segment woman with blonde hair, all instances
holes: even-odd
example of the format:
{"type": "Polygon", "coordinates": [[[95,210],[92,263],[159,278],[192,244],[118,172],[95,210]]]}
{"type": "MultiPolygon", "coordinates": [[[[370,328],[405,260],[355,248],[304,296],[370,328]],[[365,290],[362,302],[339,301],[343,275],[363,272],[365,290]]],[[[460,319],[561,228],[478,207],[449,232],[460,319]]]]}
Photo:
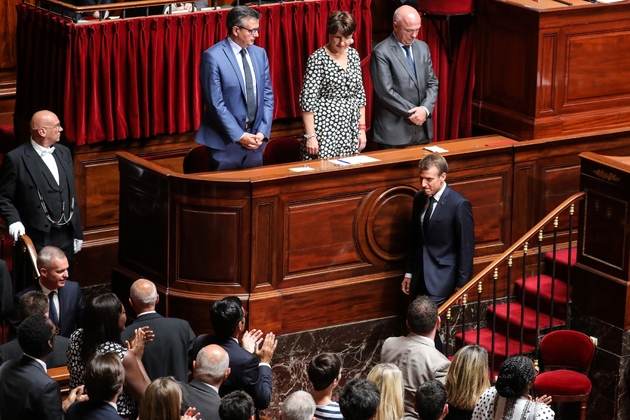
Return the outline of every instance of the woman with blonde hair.
{"type": "Polygon", "coordinates": [[[145,394],[141,402],[138,420],[194,420],[198,419],[201,413],[195,414],[196,409],[190,406],[180,418],[182,398],[181,389],[173,377],[163,377],[155,380],[147,387],[145,394]]]}
{"type": "Polygon", "coordinates": [[[398,367],[391,363],[382,363],[375,366],[367,376],[367,380],[376,384],[380,392],[381,398],[381,402],[377,410],[376,416],[375,420],[399,420],[403,418],[404,412],[404,394],[402,373],[398,367]]]}
{"type": "Polygon", "coordinates": [[[447,393],[447,401],[449,408],[449,412],[444,420],[470,420],[472,417],[473,410],[479,398],[490,386],[488,364],[488,354],[485,349],[477,345],[468,345],[457,351],[453,358],[446,377],[445,386],[447,393]]]}

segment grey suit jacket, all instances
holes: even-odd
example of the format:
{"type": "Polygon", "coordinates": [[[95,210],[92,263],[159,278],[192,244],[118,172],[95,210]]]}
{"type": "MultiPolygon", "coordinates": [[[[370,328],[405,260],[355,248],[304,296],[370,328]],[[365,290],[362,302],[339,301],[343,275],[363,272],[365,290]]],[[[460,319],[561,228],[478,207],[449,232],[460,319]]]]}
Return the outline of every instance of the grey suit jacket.
{"type": "Polygon", "coordinates": [[[446,374],[451,362],[435,348],[434,340],[412,333],[407,336],[391,337],[384,342],[381,352],[381,363],[392,363],[397,365],[402,372],[404,386],[405,420],[417,420],[418,416],[414,409],[416,391],[419,386],[430,380],[437,380],[444,383],[446,374]]]}
{"type": "Polygon", "coordinates": [[[194,378],[190,383],[178,382],[182,390],[182,397],[181,412],[183,415],[189,407],[195,407],[197,412],[201,413],[201,418],[205,420],[220,420],[218,411],[221,400],[220,395],[206,384],[194,378]]]}
{"type": "Polygon", "coordinates": [[[405,55],[393,33],[373,49],[370,64],[370,70],[375,92],[373,115],[373,134],[375,142],[390,145],[403,145],[422,137],[433,139],[433,122],[430,116],[422,126],[417,126],[409,120],[409,109],[419,106],[424,106],[432,116],[437,97],[438,87],[438,81],[434,73],[429,49],[427,44],[416,39],[412,45],[412,53],[416,70],[416,75],[412,72],[405,55]]]}

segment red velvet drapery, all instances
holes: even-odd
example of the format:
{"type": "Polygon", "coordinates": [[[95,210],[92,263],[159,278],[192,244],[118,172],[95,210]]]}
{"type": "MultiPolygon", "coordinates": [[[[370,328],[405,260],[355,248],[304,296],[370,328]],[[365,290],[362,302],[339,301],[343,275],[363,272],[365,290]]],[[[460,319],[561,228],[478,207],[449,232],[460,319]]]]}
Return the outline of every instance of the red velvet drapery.
{"type": "MultiPolygon", "coordinates": [[[[63,123],[67,140],[80,145],[196,130],[200,124],[203,107],[199,79],[199,63],[203,51],[226,36],[225,20],[229,10],[224,10],[75,24],[26,3],[18,4],[18,66],[16,118],[26,120],[37,110],[49,109],[57,113],[63,123]]],[[[297,99],[307,58],[314,50],[327,42],[325,21],[332,10],[347,10],[353,13],[358,23],[354,45],[363,59],[371,52],[372,26],[369,0],[318,0],[261,6],[261,33],[256,44],[267,49],[276,101],[274,118],[297,117],[300,113],[297,99]]],[[[367,93],[372,91],[371,84],[365,86],[367,93]]]]}

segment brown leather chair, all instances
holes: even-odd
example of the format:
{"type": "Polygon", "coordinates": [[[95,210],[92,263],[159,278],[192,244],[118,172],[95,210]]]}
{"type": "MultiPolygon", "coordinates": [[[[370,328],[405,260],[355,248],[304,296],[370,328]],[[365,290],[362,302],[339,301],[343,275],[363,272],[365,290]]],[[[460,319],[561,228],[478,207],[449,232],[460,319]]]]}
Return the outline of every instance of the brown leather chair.
{"type": "Polygon", "coordinates": [[[284,163],[296,162],[300,161],[300,157],[301,137],[294,136],[292,137],[281,137],[270,140],[267,144],[263,154],[263,165],[268,165],[284,163]]]}
{"type": "Polygon", "coordinates": [[[183,165],[183,171],[185,174],[189,174],[201,172],[209,172],[209,167],[210,161],[208,152],[205,145],[197,145],[188,151],[184,158],[183,165]]]}

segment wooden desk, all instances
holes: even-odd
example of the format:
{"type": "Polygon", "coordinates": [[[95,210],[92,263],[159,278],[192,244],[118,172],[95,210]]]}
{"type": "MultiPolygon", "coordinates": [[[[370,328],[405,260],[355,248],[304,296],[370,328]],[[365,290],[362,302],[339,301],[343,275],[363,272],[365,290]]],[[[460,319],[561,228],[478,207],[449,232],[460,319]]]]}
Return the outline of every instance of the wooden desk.
{"type": "MultiPolygon", "coordinates": [[[[325,160],[305,163],[315,171],[303,173],[290,172],[291,167],[303,167],[303,162],[237,171],[190,175],[183,175],[127,153],[119,153],[120,189],[119,265],[113,276],[112,288],[121,297],[128,295],[130,283],[141,276],[157,283],[161,298],[160,314],[188,319],[196,333],[207,332],[209,308],[214,300],[236,294],[246,302],[251,326],[282,334],[394,315],[402,311],[400,285],[404,268],[413,198],[419,187],[417,163],[427,152],[420,147],[369,153],[380,161],[351,167],[338,167],[325,160]]],[[[447,182],[471,201],[475,218],[476,256],[482,265],[488,256],[502,252],[509,245],[512,178],[512,143],[499,135],[439,143],[451,151],[446,154],[450,168],[447,182]]]]}
{"type": "Polygon", "coordinates": [[[530,0],[481,0],[479,7],[479,55],[473,110],[473,123],[516,139],[536,139],[571,134],[592,132],[606,128],[630,127],[630,55],[623,53],[630,50],[630,2],[594,5],[583,0],[569,0],[575,6],[568,6],[549,0],[534,1],[530,0]]]}

